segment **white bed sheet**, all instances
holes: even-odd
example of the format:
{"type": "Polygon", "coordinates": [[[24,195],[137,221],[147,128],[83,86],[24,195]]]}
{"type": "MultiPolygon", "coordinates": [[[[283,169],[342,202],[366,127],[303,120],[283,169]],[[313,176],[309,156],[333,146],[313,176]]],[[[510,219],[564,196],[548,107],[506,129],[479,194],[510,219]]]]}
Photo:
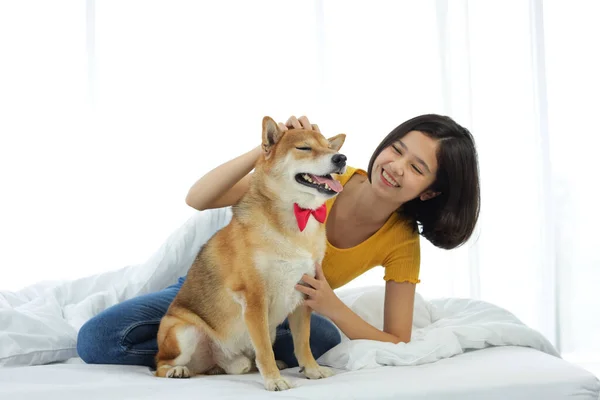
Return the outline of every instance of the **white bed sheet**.
{"type": "Polygon", "coordinates": [[[461,400],[466,399],[557,400],[561,399],[596,400],[600,399],[600,381],[590,373],[561,359],[537,350],[524,347],[502,346],[472,351],[432,363],[414,366],[383,367],[349,371],[336,370],[336,375],[325,380],[311,381],[303,378],[296,367],[282,372],[296,384],[295,389],[274,393],[265,391],[258,373],[236,376],[203,376],[185,380],[155,378],[146,367],[80,364],[80,360],[71,360],[67,363],[39,366],[0,368],[0,399],[59,399],[63,400],[188,398],[193,399],[258,399],[269,398],[304,399],[384,399],[461,400]]]}

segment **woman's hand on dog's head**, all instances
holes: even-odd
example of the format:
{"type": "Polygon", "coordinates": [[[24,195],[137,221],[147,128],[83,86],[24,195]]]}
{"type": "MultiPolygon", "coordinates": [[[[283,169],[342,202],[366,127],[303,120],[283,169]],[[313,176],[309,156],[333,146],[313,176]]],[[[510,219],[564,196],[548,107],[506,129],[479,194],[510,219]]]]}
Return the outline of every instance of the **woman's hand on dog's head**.
{"type": "Polygon", "coordinates": [[[317,124],[311,124],[306,116],[302,116],[299,118],[294,117],[296,116],[292,116],[284,123],[278,123],[279,128],[283,131],[287,131],[289,129],[305,129],[312,130],[316,131],[320,133],[320,131],[317,124]]]}

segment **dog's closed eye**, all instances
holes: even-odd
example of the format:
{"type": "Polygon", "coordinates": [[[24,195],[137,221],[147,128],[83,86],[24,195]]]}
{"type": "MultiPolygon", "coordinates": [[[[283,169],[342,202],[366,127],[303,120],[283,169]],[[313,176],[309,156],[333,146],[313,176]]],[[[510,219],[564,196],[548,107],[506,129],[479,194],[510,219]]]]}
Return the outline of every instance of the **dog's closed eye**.
{"type": "Polygon", "coordinates": [[[302,146],[304,147],[296,147],[296,149],[304,151],[310,151],[313,149],[310,147],[302,146]]]}

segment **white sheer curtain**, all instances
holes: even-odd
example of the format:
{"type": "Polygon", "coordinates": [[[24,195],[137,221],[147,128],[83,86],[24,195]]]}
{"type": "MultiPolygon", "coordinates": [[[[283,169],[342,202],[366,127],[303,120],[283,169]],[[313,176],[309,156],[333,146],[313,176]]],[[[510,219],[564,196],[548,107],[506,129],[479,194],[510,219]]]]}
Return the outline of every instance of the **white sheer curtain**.
{"type": "MultiPolygon", "coordinates": [[[[598,1],[544,2],[540,0],[499,2],[463,1],[222,1],[27,1],[0,2],[0,169],[2,189],[0,200],[0,288],[11,290],[45,279],[70,279],[144,261],[192,212],[183,201],[189,186],[207,170],[259,144],[261,117],[267,114],[281,121],[292,115],[308,115],[327,134],[348,133],[344,150],[353,166],[365,167],[376,144],[396,125],[417,114],[433,112],[450,115],[473,132],[479,149],[482,184],[482,213],[476,236],[465,246],[452,252],[436,249],[424,240],[420,292],[427,297],[455,296],[479,298],[507,308],[532,327],[543,332],[567,356],[582,362],[599,362],[600,300],[594,293],[600,277],[600,256],[593,250],[599,218],[595,211],[595,169],[592,162],[600,144],[597,122],[600,62],[597,49],[599,5],[598,1]]],[[[351,284],[381,284],[382,271],[377,268],[351,284]]]]}
{"type": "Polygon", "coordinates": [[[600,16],[600,1],[579,1],[571,2],[544,2],[545,31],[548,87],[548,105],[551,171],[553,185],[555,246],[554,251],[558,284],[558,306],[556,310],[559,323],[558,328],[561,349],[565,357],[595,369],[600,377],[600,344],[597,339],[600,333],[600,297],[597,292],[600,281],[600,254],[597,250],[599,234],[600,217],[597,211],[598,151],[600,147],[600,127],[597,121],[600,104],[598,97],[600,90],[600,53],[597,49],[600,36],[600,27],[596,22],[600,16]]]}

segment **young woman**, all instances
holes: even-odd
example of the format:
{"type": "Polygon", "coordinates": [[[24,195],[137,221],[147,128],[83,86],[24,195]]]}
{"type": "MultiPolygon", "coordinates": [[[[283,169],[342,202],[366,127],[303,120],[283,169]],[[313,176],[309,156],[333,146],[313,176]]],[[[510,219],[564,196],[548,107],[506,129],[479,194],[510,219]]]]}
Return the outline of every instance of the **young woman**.
{"type": "MultiPolygon", "coordinates": [[[[339,195],[327,202],[328,215],[326,220],[327,250],[322,265],[317,265],[316,277],[304,276],[302,280],[310,286],[297,285],[297,289],[307,295],[306,304],[335,324],[316,314],[312,315],[310,342],[315,359],[340,342],[338,327],[349,339],[366,339],[389,342],[409,342],[411,335],[416,284],[419,280],[420,256],[419,235],[441,248],[451,249],[461,245],[471,237],[479,215],[480,194],[477,155],[473,138],[469,131],[448,117],[430,114],[416,117],[401,124],[386,136],[374,152],[366,170],[348,167],[347,172],[338,178],[345,188],[339,195]],[[333,291],[375,266],[384,266],[385,272],[384,329],[379,330],[363,320],[342,302],[333,291]]],[[[77,346],[80,357],[87,363],[104,363],[154,366],[154,356],[157,350],[156,336],[160,320],[184,281],[184,276],[176,284],[158,292],[134,298],[107,309],[90,320],[80,329],[77,346]]],[[[262,150],[258,147],[208,172],[192,186],[186,198],[187,204],[199,211],[234,205],[247,190],[251,172],[262,150]]],[[[274,347],[276,358],[291,366],[297,366],[291,334],[286,320],[278,329],[274,347]]],[[[281,129],[305,128],[319,130],[306,117],[291,117],[281,129]]]]}

